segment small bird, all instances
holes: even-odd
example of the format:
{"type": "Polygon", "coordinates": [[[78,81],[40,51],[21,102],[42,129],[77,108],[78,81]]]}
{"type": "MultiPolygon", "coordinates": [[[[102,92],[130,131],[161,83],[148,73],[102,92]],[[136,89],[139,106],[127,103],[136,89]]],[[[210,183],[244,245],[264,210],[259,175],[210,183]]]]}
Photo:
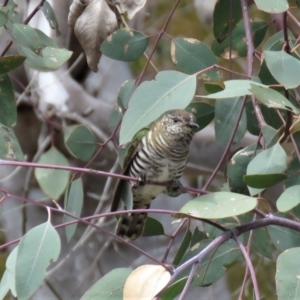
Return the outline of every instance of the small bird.
{"type": "MultiPolygon", "coordinates": [[[[120,201],[126,190],[126,185],[131,187],[133,202],[133,209],[149,209],[151,203],[153,199],[163,192],[173,196],[179,196],[178,192],[180,185],[179,179],[182,175],[188,159],[189,150],[189,146],[195,132],[195,128],[199,127],[193,114],[184,110],[171,110],[164,113],[156,120],[149,125],[138,132],[130,143],[124,160],[124,164],[123,174],[138,178],[140,180],[130,182],[121,180],[117,183],[112,202],[111,211],[117,211],[120,201]],[[164,183],[169,187],[150,184],[148,182],[164,183]]],[[[133,241],[137,239],[142,235],[147,217],[147,213],[132,213],[121,215],[116,228],[116,235],[123,237],[126,240],[133,241]]]]}

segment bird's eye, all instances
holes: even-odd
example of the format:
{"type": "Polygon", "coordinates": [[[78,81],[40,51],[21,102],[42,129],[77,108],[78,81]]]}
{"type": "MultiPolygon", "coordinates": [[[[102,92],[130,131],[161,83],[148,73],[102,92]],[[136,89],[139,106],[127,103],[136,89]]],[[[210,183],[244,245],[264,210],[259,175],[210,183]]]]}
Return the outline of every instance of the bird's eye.
{"type": "Polygon", "coordinates": [[[178,123],[179,121],[179,119],[178,118],[174,118],[173,121],[174,123],[178,123]]]}

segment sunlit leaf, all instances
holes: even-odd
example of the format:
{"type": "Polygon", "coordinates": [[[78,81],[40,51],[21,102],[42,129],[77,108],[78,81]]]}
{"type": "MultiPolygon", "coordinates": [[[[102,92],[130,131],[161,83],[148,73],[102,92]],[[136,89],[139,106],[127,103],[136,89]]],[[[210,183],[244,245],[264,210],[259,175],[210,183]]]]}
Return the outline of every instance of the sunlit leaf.
{"type": "Polygon", "coordinates": [[[129,275],[127,279],[124,287],[123,300],[141,299],[146,300],[152,300],[155,295],[157,294],[167,285],[171,278],[171,274],[167,269],[160,265],[142,265],[136,269],[129,275]]]}

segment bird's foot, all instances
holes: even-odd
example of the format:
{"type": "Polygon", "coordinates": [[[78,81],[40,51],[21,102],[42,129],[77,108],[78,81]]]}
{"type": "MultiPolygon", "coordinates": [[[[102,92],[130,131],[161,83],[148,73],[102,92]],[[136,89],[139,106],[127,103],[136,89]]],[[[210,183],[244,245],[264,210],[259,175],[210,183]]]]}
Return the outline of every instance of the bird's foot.
{"type": "Polygon", "coordinates": [[[182,186],[181,182],[177,179],[170,181],[168,188],[167,186],[167,189],[166,194],[171,197],[176,197],[183,193],[185,193],[179,188],[182,186]]]}

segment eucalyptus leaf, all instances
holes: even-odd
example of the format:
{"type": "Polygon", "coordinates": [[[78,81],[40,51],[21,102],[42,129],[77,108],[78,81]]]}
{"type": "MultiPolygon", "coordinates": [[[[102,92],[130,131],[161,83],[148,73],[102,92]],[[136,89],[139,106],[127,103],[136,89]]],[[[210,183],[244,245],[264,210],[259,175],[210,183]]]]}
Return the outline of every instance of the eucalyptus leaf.
{"type": "Polygon", "coordinates": [[[129,107],[125,114],[121,125],[120,134],[120,144],[124,144],[130,141],[137,132],[144,127],[147,126],[165,112],[172,109],[185,109],[194,96],[196,88],[196,77],[188,75],[175,71],[163,71],[158,73],[155,80],[144,82],[136,89],[131,98],[129,103],[129,107]]]}

